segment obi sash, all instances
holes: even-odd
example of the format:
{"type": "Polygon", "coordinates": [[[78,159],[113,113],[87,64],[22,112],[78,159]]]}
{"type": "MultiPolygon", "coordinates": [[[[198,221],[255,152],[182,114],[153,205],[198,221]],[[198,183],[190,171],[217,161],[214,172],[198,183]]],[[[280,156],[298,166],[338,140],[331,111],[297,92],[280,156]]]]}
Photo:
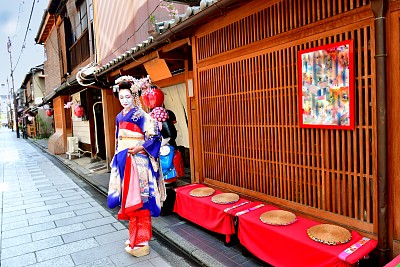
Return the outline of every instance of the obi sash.
{"type": "Polygon", "coordinates": [[[144,134],[138,125],[135,124],[130,122],[129,122],[124,121],[119,123],[118,142],[118,151],[121,151],[127,148],[129,148],[135,146],[139,146],[143,144],[145,140],[145,138],[144,134]]]}

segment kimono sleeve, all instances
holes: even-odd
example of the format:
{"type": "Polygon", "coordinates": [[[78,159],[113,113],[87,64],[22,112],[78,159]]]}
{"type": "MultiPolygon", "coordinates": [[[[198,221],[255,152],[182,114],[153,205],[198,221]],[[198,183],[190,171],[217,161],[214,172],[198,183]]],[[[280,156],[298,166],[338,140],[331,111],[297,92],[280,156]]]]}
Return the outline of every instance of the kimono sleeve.
{"type": "Polygon", "coordinates": [[[116,152],[118,147],[118,142],[119,126],[119,115],[116,116],[115,132],[115,146],[116,152]]]}
{"type": "Polygon", "coordinates": [[[161,136],[157,121],[150,116],[150,115],[146,114],[145,119],[144,125],[145,135],[145,141],[142,145],[147,153],[154,158],[158,158],[161,145],[161,136]]]}

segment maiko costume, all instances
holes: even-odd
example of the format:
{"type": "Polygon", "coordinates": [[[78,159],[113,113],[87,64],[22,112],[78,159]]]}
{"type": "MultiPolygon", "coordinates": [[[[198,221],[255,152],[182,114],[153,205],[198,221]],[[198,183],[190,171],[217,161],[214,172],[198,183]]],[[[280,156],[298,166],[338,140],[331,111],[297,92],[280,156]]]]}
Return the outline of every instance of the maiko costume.
{"type": "Polygon", "coordinates": [[[121,206],[118,215],[118,219],[123,220],[129,220],[129,241],[126,242],[126,251],[137,257],[149,254],[149,247],[147,244],[145,252],[139,252],[142,243],[149,241],[152,235],[151,224],[151,216],[155,217],[160,215],[161,208],[161,204],[165,199],[165,189],[162,176],[160,178],[159,165],[159,152],[161,144],[161,137],[157,121],[153,119],[150,115],[144,112],[138,100],[138,96],[133,93],[135,103],[134,107],[125,114],[121,111],[116,118],[116,152],[111,164],[111,171],[108,198],[108,206],[113,209],[119,205],[121,206]],[[141,146],[145,149],[135,155],[128,153],[128,148],[141,146]]]}

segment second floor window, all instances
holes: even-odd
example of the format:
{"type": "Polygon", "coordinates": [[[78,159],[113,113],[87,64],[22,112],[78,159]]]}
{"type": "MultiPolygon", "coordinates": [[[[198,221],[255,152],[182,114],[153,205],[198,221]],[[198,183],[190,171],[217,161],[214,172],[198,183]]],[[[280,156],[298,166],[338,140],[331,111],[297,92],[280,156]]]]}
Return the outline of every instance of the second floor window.
{"type": "Polygon", "coordinates": [[[75,26],[76,24],[75,33],[75,42],[81,36],[83,32],[87,29],[88,25],[88,21],[87,16],[88,16],[87,12],[87,8],[86,1],[82,1],[80,5],[78,7],[77,13],[75,17],[75,26]]]}
{"type": "Polygon", "coordinates": [[[31,94],[31,99],[34,99],[34,87],[33,83],[30,84],[31,94]]]}

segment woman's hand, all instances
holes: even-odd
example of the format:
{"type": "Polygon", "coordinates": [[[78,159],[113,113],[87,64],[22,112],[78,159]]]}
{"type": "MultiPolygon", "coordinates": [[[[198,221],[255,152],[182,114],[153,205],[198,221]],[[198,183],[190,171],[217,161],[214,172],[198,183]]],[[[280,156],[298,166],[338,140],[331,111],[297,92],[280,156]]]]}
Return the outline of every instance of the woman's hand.
{"type": "Polygon", "coordinates": [[[132,154],[133,155],[134,155],[144,150],[144,147],[142,146],[136,146],[128,148],[128,153],[132,154]]]}

